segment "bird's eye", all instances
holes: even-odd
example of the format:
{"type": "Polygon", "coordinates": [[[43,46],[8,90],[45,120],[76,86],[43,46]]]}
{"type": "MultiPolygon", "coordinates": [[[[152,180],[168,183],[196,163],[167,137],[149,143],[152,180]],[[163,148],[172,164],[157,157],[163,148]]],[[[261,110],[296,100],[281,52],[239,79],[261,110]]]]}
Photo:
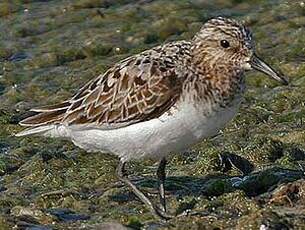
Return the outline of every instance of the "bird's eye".
{"type": "Polygon", "coordinates": [[[230,43],[226,40],[221,40],[221,42],[220,43],[223,48],[227,48],[230,47],[230,43]]]}

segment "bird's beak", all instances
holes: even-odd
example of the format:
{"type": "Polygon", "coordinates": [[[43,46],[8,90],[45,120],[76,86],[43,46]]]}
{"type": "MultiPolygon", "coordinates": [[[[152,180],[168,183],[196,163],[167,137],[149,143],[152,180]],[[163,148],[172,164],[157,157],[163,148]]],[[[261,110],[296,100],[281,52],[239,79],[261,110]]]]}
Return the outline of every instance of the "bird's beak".
{"type": "Polygon", "coordinates": [[[250,64],[252,68],[265,74],[277,81],[281,82],[284,85],[288,85],[288,80],[283,76],[278,73],[271,67],[261,59],[255,54],[251,57],[250,64]]]}

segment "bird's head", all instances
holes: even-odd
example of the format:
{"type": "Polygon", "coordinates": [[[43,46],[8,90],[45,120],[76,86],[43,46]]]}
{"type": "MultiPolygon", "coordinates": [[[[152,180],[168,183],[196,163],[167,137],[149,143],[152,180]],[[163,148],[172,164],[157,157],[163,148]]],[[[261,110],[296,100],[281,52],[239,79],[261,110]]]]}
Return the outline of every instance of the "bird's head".
{"type": "Polygon", "coordinates": [[[193,40],[193,52],[197,57],[196,62],[205,64],[203,65],[213,68],[217,67],[226,70],[226,66],[232,66],[241,70],[244,71],[255,69],[284,84],[288,84],[288,81],[265,62],[255,54],[255,45],[250,30],[241,23],[235,20],[219,17],[217,17],[206,22],[201,29],[195,36],[193,40]]]}

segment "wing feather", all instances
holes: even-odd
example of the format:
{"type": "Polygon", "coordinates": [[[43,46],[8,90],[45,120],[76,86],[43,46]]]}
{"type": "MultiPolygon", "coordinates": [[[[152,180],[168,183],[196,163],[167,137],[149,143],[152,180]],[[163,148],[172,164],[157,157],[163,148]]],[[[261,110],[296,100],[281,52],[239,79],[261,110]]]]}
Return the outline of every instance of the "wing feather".
{"type": "Polygon", "coordinates": [[[138,60],[144,57],[139,55],[132,58],[127,59],[128,65],[124,61],[120,64],[115,66],[104,74],[100,80],[95,79],[90,83],[83,87],[79,93],[70,100],[71,105],[67,111],[65,116],[62,122],[70,125],[77,124],[88,124],[93,123],[98,126],[101,126],[115,123],[116,127],[121,123],[125,125],[155,118],[167,111],[176,101],[180,94],[182,88],[182,84],[173,66],[164,70],[165,63],[159,63],[163,60],[156,60],[145,56],[145,63],[138,60]],[[77,102],[78,106],[74,106],[77,102]],[[81,100],[81,107],[79,104],[81,100]]]}
{"type": "Polygon", "coordinates": [[[183,88],[182,84],[186,76],[181,74],[181,66],[177,67],[174,56],[182,49],[187,53],[190,46],[188,42],[170,43],[164,46],[160,46],[137,55],[128,58],[115,65],[103,74],[90,81],[81,88],[71,99],[59,104],[35,109],[32,110],[39,113],[22,121],[21,125],[36,127],[42,125],[58,124],[73,125],[91,125],[102,128],[109,129],[126,126],[135,123],[152,119],[157,118],[170,109],[176,102],[180,96],[183,88]],[[183,49],[183,43],[187,47],[183,49]]]}

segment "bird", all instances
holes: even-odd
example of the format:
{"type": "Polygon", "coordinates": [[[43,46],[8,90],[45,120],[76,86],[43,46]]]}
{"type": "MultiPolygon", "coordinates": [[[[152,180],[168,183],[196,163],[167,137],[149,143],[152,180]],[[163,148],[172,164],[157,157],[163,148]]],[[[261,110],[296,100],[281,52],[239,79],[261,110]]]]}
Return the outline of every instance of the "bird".
{"type": "Polygon", "coordinates": [[[126,184],[145,205],[155,217],[167,220],[174,217],[167,212],[164,184],[166,179],[165,171],[168,157],[172,153],[177,153],[185,151],[193,145],[207,138],[215,136],[236,114],[242,101],[245,90],[245,72],[256,70],[265,74],[284,85],[288,84],[288,78],[276,71],[256,54],[254,41],[251,30],[241,22],[235,19],[222,17],[215,17],[206,21],[198,32],[189,40],[172,41],[149,49],[120,61],[103,73],[89,81],[70,98],[60,103],[32,109],[36,114],[21,121],[20,125],[28,128],[16,134],[17,136],[38,135],[71,140],[75,145],[88,152],[110,153],[119,158],[117,173],[119,179],[126,184]],[[160,204],[156,205],[128,178],[128,174],[125,168],[129,161],[151,159],[159,163],[157,170],[158,185],[160,204]]]}

